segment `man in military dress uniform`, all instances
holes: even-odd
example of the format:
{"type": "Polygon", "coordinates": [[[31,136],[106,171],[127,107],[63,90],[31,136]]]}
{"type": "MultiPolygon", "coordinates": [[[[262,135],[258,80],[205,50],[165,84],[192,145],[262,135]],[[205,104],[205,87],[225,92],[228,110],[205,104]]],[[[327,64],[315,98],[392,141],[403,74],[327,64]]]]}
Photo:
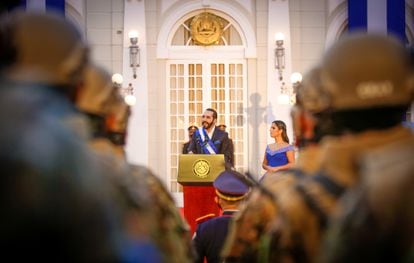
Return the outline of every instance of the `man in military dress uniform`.
{"type": "Polygon", "coordinates": [[[196,251],[198,256],[196,262],[203,262],[205,257],[209,263],[221,262],[221,251],[228,231],[228,227],[232,217],[238,211],[239,207],[249,192],[249,187],[242,179],[243,175],[237,173],[237,172],[228,170],[221,173],[215,180],[213,184],[216,191],[215,203],[224,211],[220,217],[210,218],[209,216],[201,218],[197,220],[198,224],[193,240],[196,251]]]}

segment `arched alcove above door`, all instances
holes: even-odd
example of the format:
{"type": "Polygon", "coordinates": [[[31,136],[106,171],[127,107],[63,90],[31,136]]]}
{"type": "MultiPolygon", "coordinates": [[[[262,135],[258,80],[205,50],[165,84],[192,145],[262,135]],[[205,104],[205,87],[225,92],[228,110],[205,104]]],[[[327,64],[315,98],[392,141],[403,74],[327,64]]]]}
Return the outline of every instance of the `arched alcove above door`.
{"type": "MultiPolygon", "coordinates": [[[[178,39],[176,34],[180,32],[182,25],[191,18],[204,12],[208,12],[225,20],[230,26],[228,33],[237,32],[240,39],[239,42],[239,49],[245,58],[256,58],[256,35],[248,17],[242,12],[226,1],[212,1],[208,8],[203,7],[200,3],[193,2],[181,5],[180,7],[169,11],[162,23],[157,40],[157,58],[161,59],[166,58],[174,58],[170,56],[176,55],[181,47],[179,45],[175,45],[178,39]]],[[[225,46],[221,46],[222,52],[226,52],[225,46]]],[[[215,49],[221,49],[216,46],[215,45],[215,49]]],[[[199,46],[192,46],[199,49],[199,46]]],[[[188,47],[185,51],[189,51],[188,47]]]]}

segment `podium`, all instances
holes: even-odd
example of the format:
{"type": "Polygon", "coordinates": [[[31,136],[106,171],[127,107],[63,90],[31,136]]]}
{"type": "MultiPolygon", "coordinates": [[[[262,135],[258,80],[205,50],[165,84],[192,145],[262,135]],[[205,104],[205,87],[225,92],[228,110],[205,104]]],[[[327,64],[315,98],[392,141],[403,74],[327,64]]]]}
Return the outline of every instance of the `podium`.
{"type": "Polygon", "coordinates": [[[215,154],[211,155],[207,154],[181,154],[179,158],[178,176],[177,181],[183,186],[184,206],[184,216],[191,228],[192,234],[196,229],[196,219],[209,214],[214,214],[218,217],[220,213],[220,209],[214,201],[215,195],[215,190],[212,184],[217,176],[223,171],[225,170],[225,162],[223,154],[215,154]]]}

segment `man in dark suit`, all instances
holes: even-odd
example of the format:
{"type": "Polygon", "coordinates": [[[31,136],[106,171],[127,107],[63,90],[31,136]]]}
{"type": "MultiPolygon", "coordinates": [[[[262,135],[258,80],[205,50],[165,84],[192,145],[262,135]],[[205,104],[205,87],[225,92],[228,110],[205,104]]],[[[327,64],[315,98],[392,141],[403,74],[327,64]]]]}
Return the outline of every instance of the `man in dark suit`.
{"type": "Polygon", "coordinates": [[[220,255],[228,232],[228,227],[232,217],[238,210],[240,205],[248,194],[250,189],[248,185],[241,179],[244,176],[234,171],[228,170],[221,173],[215,180],[213,184],[216,192],[215,203],[224,211],[220,217],[210,218],[205,222],[206,217],[202,217],[201,220],[197,220],[198,224],[196,231],[193,238],[193,242],[197,255],[195,263],[203,263],[205,257],[208,263],[222,262],[222,259],[220,255]]]}
{"type": "Polygon", "coordinates": [[[229,140],[228,133],[217,128],[216,130],[217,115],[217,111],[213,109],[209,108],[205,110],[202,116],[202,127],[195,131],[193,135],[192,139],[188,148],[188,153],[201,154],[224,154],[225,158],[226,166],[234,166],[233,160],[232,156],[234,155],[231,145],[231,141],[229,140]]]}

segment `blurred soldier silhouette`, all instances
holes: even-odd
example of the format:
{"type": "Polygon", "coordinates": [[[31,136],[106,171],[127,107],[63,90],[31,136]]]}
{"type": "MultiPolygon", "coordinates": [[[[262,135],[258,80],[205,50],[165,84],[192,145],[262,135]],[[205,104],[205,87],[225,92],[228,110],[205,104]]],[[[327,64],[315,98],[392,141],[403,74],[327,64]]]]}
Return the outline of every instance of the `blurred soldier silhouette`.
{"type": "Polygon", "coordinates": [[[84,80],[77,96],[76,105],[79,111],[83,113],[88,121],[86,130],[91,131],[88,135],[90,147],[96,155],[96,159],[102,171],[100,174],[110,181],[112,187],[111,194],[112,199],[116,201],[119,211],[119,220],[126,237],[123,241],[122,246],[122,256],[124,261],[131,262],[163,262],[160,251],[156,246],[154,241],[151,237],[152,226],[155,218],[152,213],[153,205],[150,199],[150,192],[147,185],[142,181],[138,180],[126,160],[123,149],[124,145],[114,144],[110,139],[107,119],[115,113],[126,116],[118,120],[123,124],[122,129],[126,131],[126,125],[128,116],[129,108],[121,97],[118,88],[114,85],[108,72],[102,68],[90,63],[86,68],[84,80]]]}
{"type": "Polygon", "coordinates": [[[103,70],[95,66],[91,65],[87,72],[84,84],[79,95],[77,106],[82,112],[86,113],[91,124],[94,136],[90,140],[92,146],[103,158],[105,170],[113,171],[116,176],[111,178],[121,194],[115,193],[122,205],[124,226],[131,237],[135,237],[139,251],[135,245],[126,249],[125,253],[132,256],[131,260],[140,262],[144,259],[148,262],[191,262],[193,256],[188,224],[182,219],[171,195],[161,181],[147,167],[128,164],[124,148],[127,138],[128,121],[131,113],[131,109],[120,95],[119,87],[112,84],[108,74],[103,70]],[[156,244],[156,249],[152,246],[156,244]]]}
{"type": "MultiPolygon", "coordinates": [[[[242,252],[251,257],[250,262],[316,262],[320,254],[319,246],[331,217],[340,207],[338,201],[346,190],[358,184],[361,177],[365,178],[365,166],[361,166],[370,153],[399,143],[411,145],[412,133],[401,125],[402,116],[412,99],[412,74],[408,65],[408,56],[403,47],[394,40],[375,35],[363,36],[358,35],[347,38],[337,43],[325,55],[320,69],[314,75],[318,89],[309,89],[310,85],[303,83],[303,89],[299,94],[305,95],[299,97],[305,109],[312,111],[312,108],[323,110],[314,115],[320,124],[313,131],[325,136],[318,147],[319,154],[313,159],[317,164],[303,166],[299,172],[291,171],[303,178],[290,183],[274,183],[265,180],[263,186],[271,190],[275,201],[270,208],[258,202],[254,191],[246,207],[253,206],[264,212],[255,218],[252,213],[240,222],[239,229],[245,229],[244,235],[235,236],[233,249],[229,255],[243,258],[237,262],[244,262],[242,252]],[[267,224],[259,223],[262,216],[269,214],[273,222],[267,224]],[[251,232],[246,227],[248,221],[258,227],[251,232]],[[244,241],[254,245],[243,247],[244,241]]],[[[279,182],[289,182],[289,176],[284,176],[279,182]]],[[[363,241],[359,248],[364,249],[363,241]]],[[[335,259],[328,262],[339,262],[335,259]]],[[[328,248],[323,251],[333,251],[328,248]]]]}
{"type": "Polygon", "coordinates": [[[357,184],[343,199],[336,219],[329,229],[325,245],[322,249],[322,262],[414,262],[413,248],[414,240],[414,206],[412,201],[414,196],[414,137],[411,131],[401,125],[401,118],[413,100],[414,86],[414,72],[413,59],[409,67],[409,53],[404,52],[402,44],[398,44],[386,39],[372,37],[363,39],[351,39],[335,46],[325,58],[325,76],[327,83],[331,84],[329,94],[337,99],[336,103],[340,109],[336,117],[343,127],[347,127],[354,134],[342,137],[345,143],[353,145],[358,143],[365,147],[354,153],[358,175],[361,179],[361,184],[357,184]],[[344,64],[344,58],[348,58],[344,64]]]}
{"type": "Polygon", "coordinates": [[[110,106],[112,92],[116,89],[113,85],[110,74],[102,68],[93,64],[89,64],[85,70],[85,77],[77,96],[76,105],[80,112],[86,115],[88,120],[91,135],[93,139],[105,138],[106,133],[105,118],[108,114],[110,106]]]}
{"type": "Polygon", "coordinates": [[[104,70],[91,64],[87,69],[85,81],[80,91],[77,103],[78,108],[88,116],[90,126],[93,132],[90,143],[94,150],[98,152],[105,170],[115,174],[111,178],[116,187],[114,195],[121,203],[125,230],[136,242],[136,246],[131,245],[126,247],[124,251],[132,261],[159,262],[191,262],[192,254],[188,225],[181,217],[172,197],[161,181],[146,167],[129,164],[126,157],[125,150],[128,122],[131,113],[131,109],[120,95],[119,87],[112,84],[109,74],[104,70]]]}
{"type": "Polygon", "coordinates": [[[73,24],[57,14],[50,13],[46,14],[18,12],[12,12],[2,18],[1,27],[6,40],[3,45],[7,47],[1,56],[6,58],[2,62],[0,92],[5,96],[20,97],[24,100],[37,101],[38,105],[50,114],[55,114],[69,127],[82,136],[88,132],[82,130],[85,126],[85,119],[75,110],[74,103],[83,79],[85,67],[88,61],[88,47],[73,24]]]}
{"type": "MultiPolygon", "coordinates": [[[[397,154],[400,149],[391,147],[393,145],[412,145],[413,134],[402,126],[402,117],[412,100],[412,74],[409,67],[408,55],[403,46],[394,39],[375,35],[352,35],[338,42],[324,55],[321,66],[321,92],[318,101],[328,106],[328,118],[333,136],[325,138],[320,145],[320,162],[318,170],[314,175],[297,183],[289,194],[284,195],[286,201],[279,204],[285,215],[281,220],[285,223],[276,224],[273,242],[277,243],[273,260],[287,258],[296,261],[315,262],[320,255],[319,244],[329,224],[329,218],[344,207],[338,201],[346,190],[359,185],[361,179],[366,180],[367,158],[374,152],[385,151],[387,156],[397,154]],[[294,199],[295,195],[301,198],[294,199]]],[[[398,167],[397,162],[390,167],[398,167]]],[[[325,249],[321,252],[329,252],[325,249]]]]}
{"type": "MultiPolygon", "coordinates": [[[[319,155],[318,144],[321,138],[329,134],[329,129],[324,120],[324,112],[327,108],[327,106],[319,102],[320,94],[320,67],[318,66],[308,72],[304,77],[302,82],[296,91],[297,95],[297,102],[292,111],[292,119],[295,135],[295,140],[299,149],[299,154],[295,167],[283,172],[280,176],[276,177],[266,178],[262,183],[263,188],[254,188],[250,196],[235,223],[226,242],[226,250],[227,262],[272,262],[270,259],[274,249],[269,243],[274,230],[274,225],[281,216],[283,205],[279,202],[286,201],[282,196],[286,194],[297,182],[301,180],[308,174],[314,173],[319,167],[319,155]]],[[[297,212],[305,218],[313,216],[305,210],[297,212]]],[[[293,192],[289,195],[297,199],[297,195],[293,192]]],[[[314,238],[312,235],[308,238],[314,238]]]]}
{"type": "Polygon", "coordinates": [[[214,181],[213,185],[216,190],[216,194],[215,201],[223,211],[223,213],[220,217],[210,218],[206,221],[204,216],[202,221],[198,220],[198,225],[194,235],[193,241],[197,254],[197,260],[194,262],[204,262],[204,257],[208,263],[222,262],[221,251],[228,232],[228,229],[232,216],[239,211],[239,208],[249,192],[250,188],[245,182],[241,180],[242,175],[234,171],[224,171],[214,181]]]}
{"type": "MultiPolygon", "coordinates": [[[[133,192],[138,189],[144,187],[148,193],[149,203],[149,214],[146,210],[146,230],[160,251],[163,262],[183,263],[192,262],[194,255],[191,245],[190,229],[188,225],[182,217],[178,209],[175,204],[174,200],[162,181],[146,167],[135,165],[129,165],[132,176],[130,180],[134,184],[128,184],[128,189],[133,192]]],[[[128,121],[130,114],[130,107],[123,101],[115,100],[115,102],[110,108],[109,119],[107,122],[107,134],[115,149],[116,154],[126,162],[126,157],[124,151],[125,142],[127,138],[126,133],[128,121]]]]}
{"type": "Polygon", "coordinates": [[[83,70],[87,61],[87,46],[74,26],[62,17],[53,14],[13,13],[7,15],[1,23],[2,45],[8,48],[2,50],[2,61],[0,91],[0,120],[2,127],[0,134],[0,159],[2,170],[1,209],[6,212],[1,218],[1,243],[3,255],[17,261],[32,260],[80,262],[78,261],[118,261],[123,259],[122,249],[123,233],[118,216],[119,212],[110,194],[112,186],[100,174],[101,170],[93,155],[79,135],[75,133],[74,119],[79,119],[72,102],[76,98],[77,88],[83,78],[83,70]]]}

